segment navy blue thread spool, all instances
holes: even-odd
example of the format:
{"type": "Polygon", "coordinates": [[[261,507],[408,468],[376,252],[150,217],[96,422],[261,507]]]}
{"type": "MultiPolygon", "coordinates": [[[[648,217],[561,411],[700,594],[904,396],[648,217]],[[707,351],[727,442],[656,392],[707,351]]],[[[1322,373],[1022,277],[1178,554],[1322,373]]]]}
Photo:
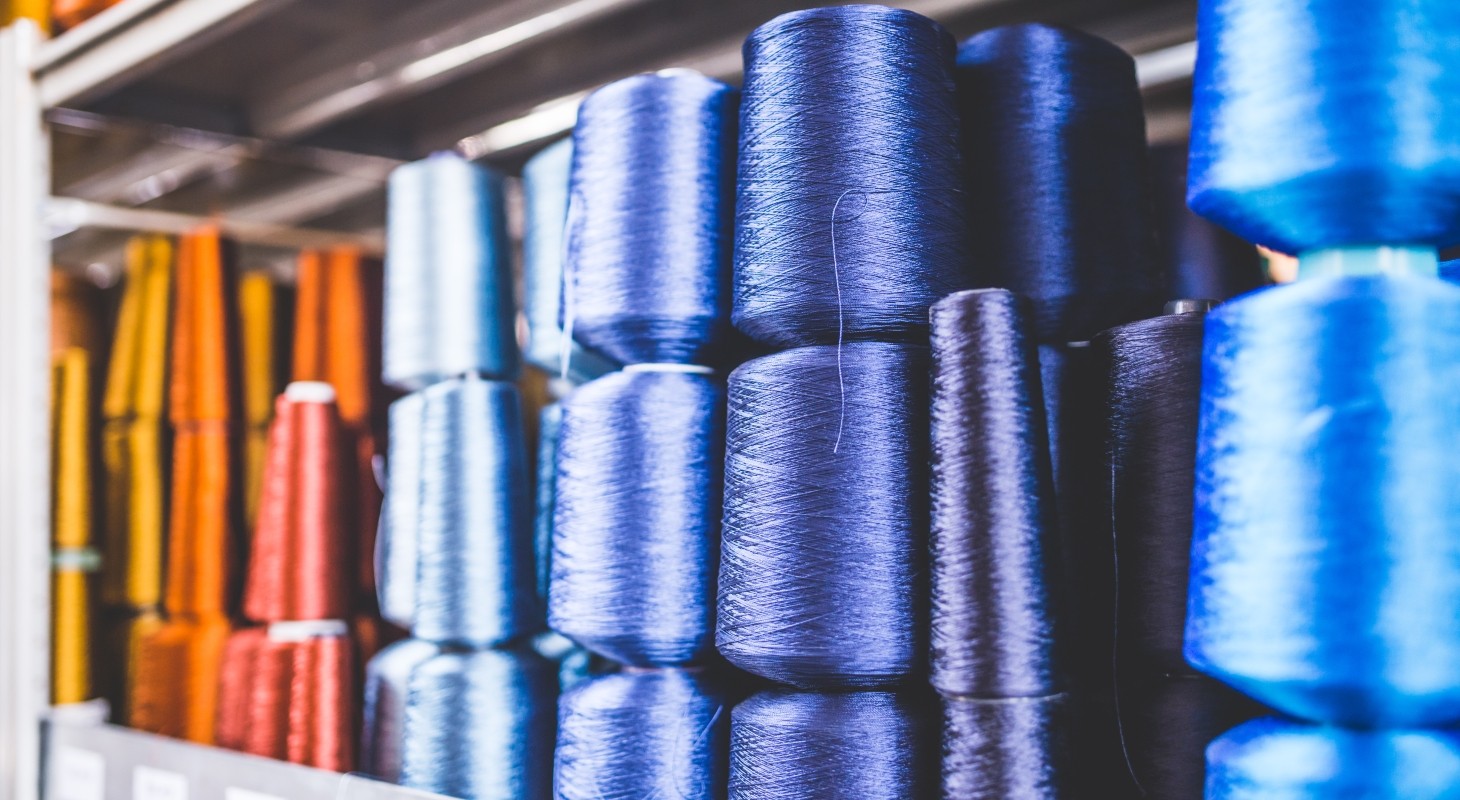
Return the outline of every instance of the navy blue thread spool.
{"type": "Polygon", "coordinates": [[[524,354],[526,361],[554,375],[563,373],[576,382],[586,381],[610,371],[614,367],[609,361],[564,338],[560,317],[566,238],[565,232],[569,202],[569,186],[573,149],[571,137],[548,146],[524,164],[522,177],[525,211],[525,222],[522,246],[527,338],[524,354]],[[566,365],[563,351],[566,344],[567,350],[566,365]]]}
{"type": "MultiPolygon", "coordinates": [[[[410,475],[390,478],[390,548],[403,537],[413,537],[385,577],[384,597],[395,599],[394,581],[411,580],[415,584],[399,597],[410,600],[409,626],[416,637],[432,642],[492,646],[541,629],[542,613],[536,590],[532,522],[532,500],[528,490],[527,464],[519,398],[515,386],[470,376],[433,385],[423,390],[419,420],[419,486],[397,484],[410,475]],[[417,505],[413,515],[397,497],[415,498],[417,505]]],[[[403,612],[391,602],[392,615],[403,612]]]]}
{"type": "Polygon", "coordinates": [[[928,721],[920,700],[904,694],[872,691],[828,694],[770,691],[757,694],[737,705],[731,716],[729,800],[774,800],[778,798],[857,798],[861,800],[919,800],[933,789],[931,777],[937,773],[928,759],[928,721]]]}
{"type": "Polygon", "coordinates": [[[1460,440],[1460,287],[1422,276],[1367,276],[1308,280],[1247,296],[1215,309],[1207,319],[1186,656],[1192,664],[1289,715],[1358,726],[1442,726],[1460,721],[1460,543],[1453,534],[1460,526],[1460,463],[1454,459],[1460,440]]]}
{"type": "Polygon", "coordinates": [[[1163,673],[1128,669],[1120,673],[1118,689],[1118,737],[1123,757],[1117,756],[1119,771],[1126,773],[1132,796],[1162,800],[1202,800],[1206,771],[1206,748],[1213,738],[1232,727],[1265,713],[1263,707],[1222,683],[1204,675],[1163,673]]]}
{"type": "Polygon", "coordinates": [[[1330,798],[1365,798],[1369,800],[1453,800],[1460,797],[1460,735],[1451,730],[1355,730],[1307,725],[1276,719],[1260,719],[1242,726],[1217,739],[1208,750],[1207,800],[1326,800],[1330,798]]]}
{"type": "Polygon", "coordinates": [[[1349,246],[1407,245],[1428,251],[1460,240],[1460,102],[1460,4],[1440,2],[1313,0],[1211,0],[1200,5],[1188,199],[1193,209],[1251,241],[1291,254],[1349,246]]]}
{"type": "Polygon", "coordinates": [[[957,117],[952,79],[954,40],[941,26],[915,13],[878,6],[855,5],[807,10],[783,15],[757,28],[745,42],[745,96],[742,108],[736,223],[734,323],[740,330],[763,344],[786,347],[851,340],[923,340],[929,305],[949,292],[968,287],[957,117]]]}
{"type": "Polygon", "coordinates": [[[1156,232],[1156,267],[1165,274],[1165,299],[1196,298],[1224,301],[1267,284],[1261,257],[1254,246],[1192,212],[1186,204],[1187,156],[1185,146],[1161,145],[1150,150],[1153,192],[1153,216],[1156,232]]]}
{"type": "Polygon", "coordinates": [[[957,77],[963,134],[973,264],[980,283],[1010,289],[1031,298],[1035,306],[1039,341],[1046,343],[1084,341],[1101,329],[1158,311],[1164,286],[1152,260],[1144,116],[1132,58],[1113,44],[1084,33],[1040,25],[1014,25],[975,34],[958,48],[957,77]]]}
{"type": "Polygon", "coordinates": [[[562,319],[566,332],[588,348],[621,363],[712,363],[730,336],[728,281],[731,241],[729,210],[733,191],[735,135],[738,92],[727,85],[684,69],[623,79],[600,88],[583,101],[575,130],[562,319]]]}
{"type": "Polygon", "coordinates": [[[1129,667],[1163,673],[1192,673],[1183,656],[1197,436],[1203,326],[1210,301],[1171,302],[1165,315],[1112,328],[1099,334],[1093,343],[1107,367],[1106,420],[1106,472],[1110,481],[1110,517],[1116,550],[1117,598],[1116,671],[1129,667]]]}
{"type": "Polygon", "coordinates": [[[725,800],[730,710],[720,690],[709,677],[678,669],[632,670],[595,678],[566,693],[560,700],[555,772],[556,800],[599,800],[604,797],[671,798],[678,800],[725,800]]]}
{"type": "Polygon", "coordinates": [[[512,304],[512,288],[501,176],[452,153],[443,153],[397,168],[390,177],[388,249],[385,282],[383,377],[386,383],[408,392],[452,376],[474,373],[509,379],[515,375],[518,361],[512,304]]]}
{"type": "Polygon", "coordinates": [[[716,643],[722,655],[739,668],[766,678],[806,688],[865,688],[898,684],[921,673],[925,663],[927,508],[926,349],[912,345],[872,342],[792,349],[747,362],[730,375],[726,443],[724,521],[716,643]]]}
{"type": "Polygon", "coordinates": [[[400,779],[407,695],[410,677],[415,668],[441,652],[440,646],[414,639],[406,639],[394,643],[381,650],[366,664],[360,770],[383,781],[395,782],[400,779]]]}
{"type": "Polygon", "coordinates": [[[557,691],[556,666],[527,650],[483,650],[442,653],[414,667],[408,680],[401,785],[469,800],[548,800],[552,795],[552,758],[555,730],[552,708],[557,691]]]}
{"type": "Polygon", "coordinates": [[[671,666],[702,662],[712,651],[716,568],[718,563],[725,388],[716,379],[688,368],[665,372],[671,365],[633,365],[578,388],[564,403],[559,443],[549,613],[551,627],[595,652],[636,666],[671,666]]]}
{"type": "Polygon", "coordinates": [[[948,297],[931,307],[932,367],[931,443],[932,530],[931,683],[943,694],[986,698],[1035,697],[1061,692],[1064,683],[1057,657],[1061,619],[1056,591],[1062,577],[1046,426],[1030,307],[1027,301],[1005,290],[972,290],[948,297]]]}

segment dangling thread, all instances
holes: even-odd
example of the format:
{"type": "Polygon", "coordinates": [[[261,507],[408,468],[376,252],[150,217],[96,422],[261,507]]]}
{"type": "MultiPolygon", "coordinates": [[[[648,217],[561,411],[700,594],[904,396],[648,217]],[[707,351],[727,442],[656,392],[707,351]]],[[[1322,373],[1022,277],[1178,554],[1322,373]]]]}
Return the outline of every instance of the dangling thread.
{"type": "Polygon", "coordinates": [[[870,4],[806,10],[783,15],[757,28],[745,43],[745,81],[737,191],[733,318],[736,327],[759,342],[780,347],[859,340],[916,340],[927,325],[927,307],[939,297],[971,285],[966,273],[965,212],[952,75],[953,39],[942,27],[919,14],[870,4]]]}
{"type": "Polygon", "coordinates": [[[586,350],[574,342],[567,342],[559,320],[563,287],[563,264],[566,253],[565,229],[569,202],[569,184],[573,153],[572,139],[568,138],[549,146],[530,159],[523,168],[522,181],[525,209],[525,225],[522,246],[528,340],[524,353],[526,361],[554,375],[567,371],[567,377],[574,382],[584,382],[611,371],[613,366],[608,360],[586,350]],[[565,364],[562,354],[565,344],[569,348],[565,364]]]}
{"type": "Polygon", "coordinates": [[[540,628],[542,613],[535,588],[531,498],[527,483],[527,463],[519,397],[512,384],[467,377],[434,384],[420,393],[421,399],[392,409],[392,457],[388,535],[383,543],[382,606],[389,618],[406,623],[416,637],[433,642],[493,646],[540,628]],[[413,436],[419,444],[418,483],[411,483],[410,446],[398,451],[394,445],[413,436]],[[413,431],[406,427],[410,411],[418,411],[418,427],[413,431]]]}
{"type": "Polygon", "coordinates": [[[444,652],[416,666],[411,672],[407,691],[404,742],[401,764],[401,785],[470,800],[544,800],[552,796],[553,704],[557,691],[555,666],[528,651],[487,650],[471,652],[444,652]]]}
{"type": "Polygon", "coordinates": [[[739,704],[732,712],[728,800],[767,800],[790,797],[830,797],[869,800],[914,800],[927,796],[935,770],[924,758],[927,753],[924,713],[915,699],[887,692],[861,692],[826,694],[773,691],[760,693],[739,704]]]}
{"type": "Polygon", "coordinates": [[[1460,61],[1450,33],[1460,28],[1460,4],[1442,3],[1267,2],[1263,0],[1223,0],[1200,5],[1188,196],[1193,209],[1245,239],[1290,254],[1342,245],[1423,244],[1439,247],[1460,241],[1460,154],[1451,146],[1460,135],[1460,61]]]}
{"type": "Polygon", "coordinates": [[[428,158],[395,169],[389,184],[388,243],[385,283],[383,376],[386,383],[408,392],[452,376],[475,373],[510,379],[517,371],[517,354],[513,329],[512,288],[501,176],[451,153],[438,153],[428,158]]]}
{"type": "Polygon", "coordinates": [[[1460,556],[1453,534],[1460,524],[1460,464],[1453,456],[1460,442],[1460,287],[1427,277],[1372,276],[1311,280],[1231,301],[1209,314],[1206,327],[1186,659],[1201,669],[1285,713],[1314,720],[1361,726],[1445,726],[1460,720],[1460,556]]]}
{"type": "Polygon", "coordinates": [[[1453,800],[1460,796],[1460,736],[1451,730],[1358,730],[1313,726],[1272,718],[1250,722],[1217,739],[1208,750],[1207,800],[1318,800],[1345,797],[1385,800],[1453,800]]]}
{"type": "Polygon", "coordinates": [[[558,450],[549,625],[596,653],[636,666],[670,666],[701,662],[713,646],[713,605],[719,546],[724,388],[715,378],[696,374],[629,369],[603,377],[576,390],[564,401],[558,450]]]}
{"type": "Polygon", "coordinates": [[[621,363],[710,363],[729,335],[729,279],[737,91],[725,84],[688,71],[680,70],[629,77],[600,88],[583,100],[573,138],[572,209],[567,230],[566,295],[563,324],[579,343],[621,363]]]}
{"type": "Polygon", "coordinates": [[[557,800],[600,800],[608,790],[613,796],[681,798],[685,800],[716,800],[724,797],[730,717],[728,704],[713,680],[695,673],[676,669],[656,669],[607,675],[590,680],[564,695],[560,702],[555,778],[557,800]]]}
{"type": "Polygon", "coordinates": [[[1161,145],[1150,150],[1153,192],[1153,218],[1156,231],[1156,267],[1165,274],[1165,298],[1197,298],[1222,301],[1266,285],[1261,256],[1254,246],[1192,212],[1186,204],[1187,154],[1183,146],[1161,145]]]}
{"type": "Polygon", "coordinates": [[[1015,25],[988,30],[965,41],[958,50],[957,70],[974,266],[982,284],[1012,289],[1034,301],[1038,340],[1043,343],[1082,342],[1103,328],[1158,311],[1162,286],[1148,247],[1149,233],[1145,123],[1133,59],[1116,45],[1080,32],[1041,25],[1015,25]]]}
{"type": "Polygon", "coordinates": [[[853,341],[842,347],[818,346],[785,351],[747,362],[730,375],[726,446],[724,520],[717,637],[718,650],[735,665],[760,676],[802,687],[874,687],[898,683],[922,670],[927,514],[926,350],[912,345],[853,341]],[[839,449],[835,438],[845,419],[839,449]]]}

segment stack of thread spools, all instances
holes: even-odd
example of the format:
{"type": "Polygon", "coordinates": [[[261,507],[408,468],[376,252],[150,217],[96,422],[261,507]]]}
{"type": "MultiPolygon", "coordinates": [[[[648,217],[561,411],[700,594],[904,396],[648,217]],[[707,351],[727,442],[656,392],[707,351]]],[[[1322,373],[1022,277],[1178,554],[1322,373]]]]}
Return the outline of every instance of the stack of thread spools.
{"type": "Polygon", "coordinates": [[[316,382],[295,382],[278,399],[263,476],[258,521],[252,539],[243,607],[244,617],[261,626],[239,628],[229,639],[220,673],[216,742],[221,746],[326,769],[348,771],[354,767],[356,706],[354,646],[347,623],[354,572],[348,553],[353,531],[346,524],[346,488],[354,474],[351,450],[346,449],[332,386],[316,382]]]}
{"type": "Polygon", "coordinates": [[[1201,7],[1189,198],[1193,208],[1252,241],[1299,256],[1299,282],[1238,298],[1210,315],[1206,326],[1186,657],[1193,665],[1300,721],[1272,718],[1246,724],[1217,739],[1208,751],[1207,798],[1454,798],[1460,792],[1460,592],[1460,459],[1460,289],[1436,278],[1438,248],[1460,242],[1460,5],[1440,2],[1349,3],[1338,0],[1206,0],[1201,7]]]}
{"type": "Polygon", "coordinates": [[[688,71],[632,77],[601,88],[583,101],[574,133],[562,311],[563,329],[587,350],[625,366],[575,389],[561,404],[548,598],[550,627],[622,668],[577,685],[560,699],[555,778],[556,797],[567,800],[600,798],[605,786],[626,797],[670,796],[706,800],[723,796],[728,717],[723,678],[713,664],[715,573],[719,553],[725,389],[715,370],[730,360],[729,282],[737,96],[732,87],[688,71]]]}
{"type": "Polygon", "coordinates": [[[738,329],[776,352],[744,363],[730,376],[725,465],[725,506],[717,642],[723,656],[746,671],[788,686],[755,694],[732,713],[729,797],[739,799],[817,796],[899,799],[922,797],[937,787],[927,691],[919,686],[926,673],[928,477],[928,307],[942,296],[973,285],[968,274],[952,36],[934,22],[911,12],[874,6],[847,6],[785,14],[756,29],[746,42],[736,223],[734,322],[738,329]]]}
{"type": "Polygon", "coordinates": [[[465,798],[500,799],[543,797],[550,793],[556,666],[530,649],[528,639],[541,630],[543,613],[537,596],[528,465],[520,399],[510,380],[518,369],[501,177],[457,156],[445,153],[399,168],[391,177],[386,278],[384,376],[387,383],[411,393],[391,405],[387,494],[378,549],[381,613],[413,636],[378,653],[367,669],[362,767],[371,774],[417,788],[465,798]]]}
{"type": "Polygon", "coordinates": [[[125,725],[131,721],[131,699],[136,689],[138,644],[162,625],[165,551],[165,471],[163,462],[168,353],[175,247],[166,237],[142,236],[128,242],[122,290],[103,395],[101,442],[105,515],[103,523],[100,640],[114,661],[111,669],[98,673],[104,696],[112,703],[112,719],[125,725]]]}
{"type": "Polygon", "coordinates": [[[173,469],[166,566],[165,623],[138,639],[129,721],[137,728],[203,743],[213,743],[220,667],[238,591],[237,531],[242,519],[238,445],[240,378],[236,279],[216,230],[209,229],[182,238],[178,247],[176,289],[177,305],[171,332],[169,415],[173,429],[173,469]]]}

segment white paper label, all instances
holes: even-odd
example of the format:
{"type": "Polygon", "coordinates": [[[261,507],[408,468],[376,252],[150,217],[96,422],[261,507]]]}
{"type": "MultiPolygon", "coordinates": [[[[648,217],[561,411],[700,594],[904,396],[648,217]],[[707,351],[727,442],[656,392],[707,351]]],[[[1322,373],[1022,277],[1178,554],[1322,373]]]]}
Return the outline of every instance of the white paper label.
{"type": "Polygon", "coordinates": [[[182,774],[146,766],[138,766],[134,769],[132,793],[133,800],[188,800],[188,781],[182,774]]]}
{"type": "Polygon", "coordinates": [[[99,753],[71,747],[60,747],[56,755],[52,775],[54,785],[53,800],[105,800],[105,760],[99,753]]]}

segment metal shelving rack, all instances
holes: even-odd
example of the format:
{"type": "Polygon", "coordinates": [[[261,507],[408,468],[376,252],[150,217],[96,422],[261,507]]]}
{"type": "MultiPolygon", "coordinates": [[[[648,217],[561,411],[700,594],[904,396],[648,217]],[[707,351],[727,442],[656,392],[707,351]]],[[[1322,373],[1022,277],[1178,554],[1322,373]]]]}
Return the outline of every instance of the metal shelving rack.
{"type": "MultiPolygon", "coordinates": [[[[189,0],[127,0],[49,41],[23,19],[0,32],[0,566],[0,800],[38,800],[44,772],[48,799],[82,800],[302,800],[313,797],[395,800],[416,792],[195,746],[52,714],[48,708],[48,276],[54,262],[76,267],[115,259],[121,238],[104,230],[181,231],[207,218],[264,255],[347,240],[378,250],[383,240],[384,178],[393,165],[452,146],[512,171],[534,147],[569,130],[580,98],[598,84],[641,71],[679,65],[732,81],[739,79],[741,41],[756,24],[816,0],[189,0]],[[110,764],[97,777],[95,757],[110,764]]],[[[960,37],[994,25],[1035,20],[1073,25],[1104,36],[1136,54],[1153,141],[1185,137],[1196,0],[882,0],[938,18],[960,37]]]]}

